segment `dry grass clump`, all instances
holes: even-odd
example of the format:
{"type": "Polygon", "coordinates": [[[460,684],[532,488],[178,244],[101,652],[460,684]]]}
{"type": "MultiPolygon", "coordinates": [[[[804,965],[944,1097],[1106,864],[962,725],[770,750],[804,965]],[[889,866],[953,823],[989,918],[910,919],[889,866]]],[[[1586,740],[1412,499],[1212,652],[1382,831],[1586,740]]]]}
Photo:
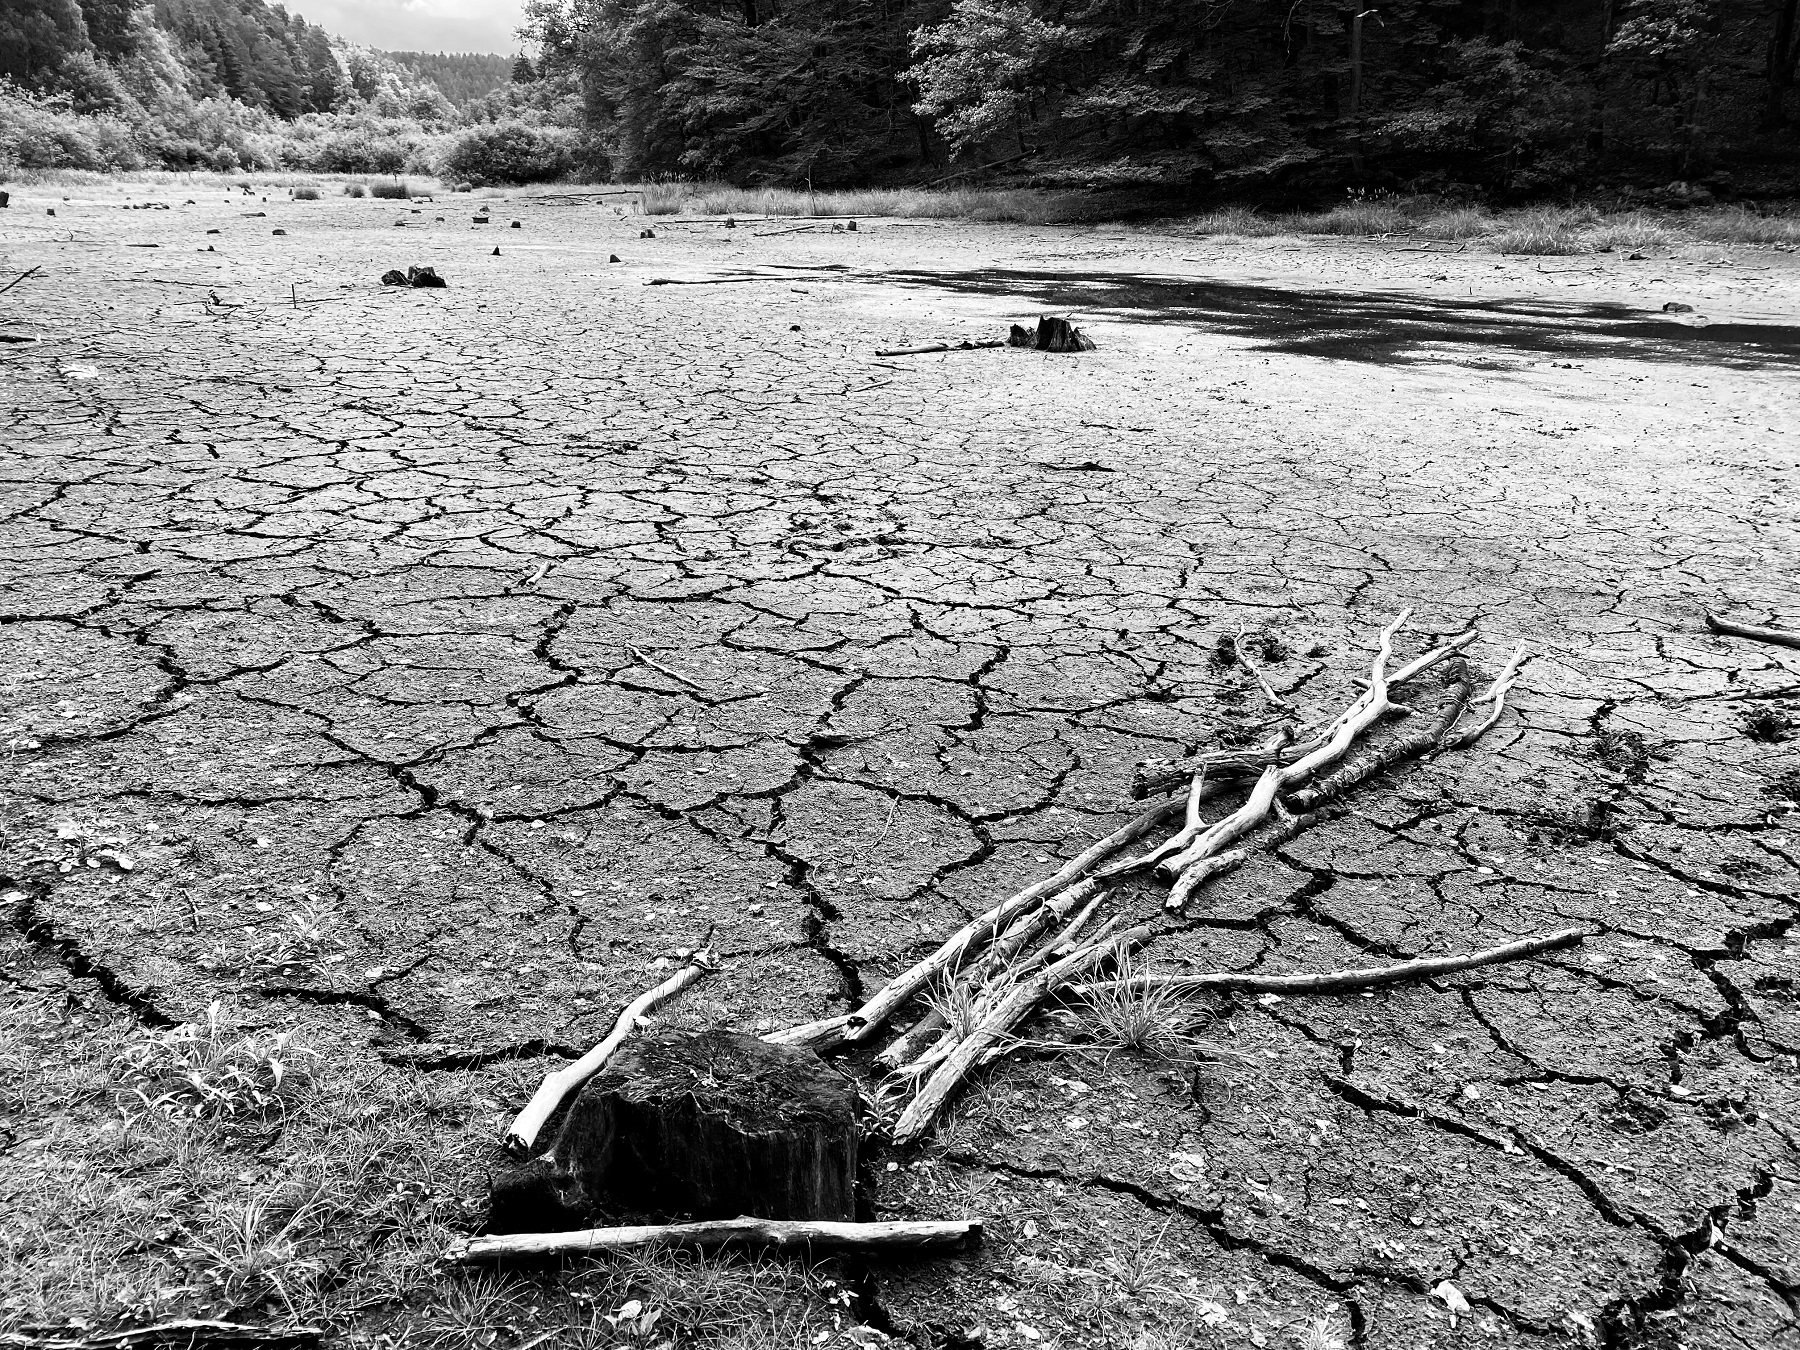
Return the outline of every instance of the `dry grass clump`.
{"type": "Polygon", "coordinates": [[[301,186],[292,189],[292,199],[298,201],[315,201],[320,200],[321,195],[319,190],[315,187],[309,186],[301,186]]]}
{"type": "Polygon", "coordinates": [[[1693,213],[1683,219],[1682,226],[1693,237],[1709,242],[1751,244],[1784,244],[1800,246],[1800,213],[1772,214],[1758,212],[1744,206],[1731,206],[1710,211],[1693,213]]]}
{"type": "Polygon", "coordinates": [[[366,188],[361,183],[346,183],[343,188],[343,195],[353,198],[363,198],[366,194],[366,188]]]}
{"type": "Polygon", "coordinates": [[[1508,217],[1498,230],[1488,237],[1487,242],[1499,253],[1544,256],[1561,256],[1590,252],[1590,247],[1582,234],[1582,227],[1591,221],[1574,212],[1552,209],[1536,209],[1508,217]]]}
{"type": "Polygon", "coordinates": [[[1233,205],[1197,217],[1185,223],[1195,234],[1206,236],[1266,237],[1290,232],[1289,227],[1283,218],[1262,215],[1253,207],[1233,205]]]}
{"type": "Polygon", "coordinates": [[[1425,239],[1459,241],[1480,238],[1493,232],[1497,226],[1493,215],[1484,207],[1468,205],[1450,205],[1425,216],[1415,227],[1414,232],[1425,239]]]}
{"type": "Polygon", "coordinates": [[[1194,1012],[1191,1002],[1173,990],[1127,984],[1148,971],[1129,956],[1120,961],[1115,975],[1085,994],[1092,1036],[1109,1053],[1127,1053],[1162,1059],[1180,1059],[1192,1044],[1189,1031],[1194,1012]]]}
{"type": "Polygon", "coordinates": [[[379,199],[410,199],[411,193],[408,185],[404,180],[393,182],[376,182],[369,184],[368,190],[371,197],[379,199]]]}

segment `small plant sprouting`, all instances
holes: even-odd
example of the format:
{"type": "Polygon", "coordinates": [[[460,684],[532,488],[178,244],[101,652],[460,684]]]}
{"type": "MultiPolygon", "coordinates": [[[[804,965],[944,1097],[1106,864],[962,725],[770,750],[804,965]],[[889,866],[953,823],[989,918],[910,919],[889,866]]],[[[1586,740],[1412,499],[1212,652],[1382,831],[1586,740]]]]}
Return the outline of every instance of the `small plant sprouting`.
{"type": "Polygon", "coordinates": [[[232,1037],[224,1024],[221,1003],[213,1001],[204,1020],[163,1029],[146,1029],[118,1055],[118,1064],[131,1090],[147,1109],[178,1119],[241,1123],[260,1122],[284,1115],[289,1105],[312,1080],[303,1060],[317,1057],[316,1052],[294,1043],[294,1031],[232,1037]]]}

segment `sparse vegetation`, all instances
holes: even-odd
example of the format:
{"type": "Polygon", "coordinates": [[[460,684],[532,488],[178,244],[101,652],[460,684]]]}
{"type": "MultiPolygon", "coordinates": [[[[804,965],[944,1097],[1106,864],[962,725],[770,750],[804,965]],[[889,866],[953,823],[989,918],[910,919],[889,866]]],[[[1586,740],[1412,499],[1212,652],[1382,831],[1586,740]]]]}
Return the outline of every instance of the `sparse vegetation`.
{"type": "Polygon", "coordinates": [[[317,1057],[314,1051],[294,1043],[292,1031],[233,1036],[218,1001],[213,1002],[202,1020],[162,1030],[143,1029],[121,1053],[117,1061],[125,1087],[149,1110],[173,1116],[226,1121],[264,1120],[279,1115],[303,1092],[311,1077],[307,1062],[317,1057]]]}

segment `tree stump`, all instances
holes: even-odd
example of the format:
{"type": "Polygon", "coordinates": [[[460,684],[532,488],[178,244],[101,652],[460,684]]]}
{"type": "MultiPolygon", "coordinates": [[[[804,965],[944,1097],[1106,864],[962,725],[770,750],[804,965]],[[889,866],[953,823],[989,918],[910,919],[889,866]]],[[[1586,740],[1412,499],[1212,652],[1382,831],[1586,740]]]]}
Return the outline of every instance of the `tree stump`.
{"type": "Polygon", "coordinates": [[[853,1220],[860,1100],[853,1085],[830,1069],[811,1051],[729,1032],[666,1032],[632,1040],[579,1092],[547,1153],[493,1179],[490,1232],[549,1231],[586,1226],[602,1216],[624,1214],[707,1219],[748,1215],[767,1219],[853,1220]]]}

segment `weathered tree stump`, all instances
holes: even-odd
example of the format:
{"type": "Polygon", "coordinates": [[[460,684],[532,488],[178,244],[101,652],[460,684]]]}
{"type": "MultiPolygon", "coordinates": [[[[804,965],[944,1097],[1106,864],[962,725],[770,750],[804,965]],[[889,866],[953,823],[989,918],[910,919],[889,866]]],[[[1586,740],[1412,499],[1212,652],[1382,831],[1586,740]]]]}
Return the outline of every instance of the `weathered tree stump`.
{"type": "Polygon", "coordinates": [[[547,1153],[493,1179],[490,1231],[551,1231],[584,1226],[601,1215],[637,1214],[661,1217],[853,1220],[859,1101],[855,1088],[809,1050],[727,1032],[668,1032],[632,1040],[579,1093],[547,1153]]]}

